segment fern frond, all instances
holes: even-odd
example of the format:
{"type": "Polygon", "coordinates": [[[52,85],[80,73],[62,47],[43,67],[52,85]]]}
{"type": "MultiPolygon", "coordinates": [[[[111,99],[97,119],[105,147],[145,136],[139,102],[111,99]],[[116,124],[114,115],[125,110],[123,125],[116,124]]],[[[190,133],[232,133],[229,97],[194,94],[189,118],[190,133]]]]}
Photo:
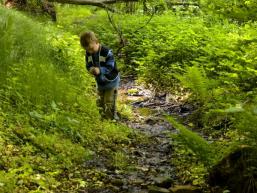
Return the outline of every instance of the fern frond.
{"type": "Polygon", "coordinates": [[[208,100],[209,92],[208,93],[209,85],[209,80],[206,76],[206,74],[203,68],[203,67],[196,66],[187,67],[184,75],[175,75],[176,78],[180,80],[183,85],[184,86],[192,90],[193,94],[195,94],[196,98],[202,101],[206,101],[207,98],[208,100]]]}
{"type": "Polygon", "coordinates": [[[188,129],[184,126],[176,121],[175,119],[170,116],[167,116],[166,118],[172,125],[174,127],[180,132],[180,138],[182,141],[182,143],[192,150],[200,159],[206,166],[210,166],[214,163],[216,159],[216,155],[214,150],[210,144],[202,137],[196,133],[188,129]]]}

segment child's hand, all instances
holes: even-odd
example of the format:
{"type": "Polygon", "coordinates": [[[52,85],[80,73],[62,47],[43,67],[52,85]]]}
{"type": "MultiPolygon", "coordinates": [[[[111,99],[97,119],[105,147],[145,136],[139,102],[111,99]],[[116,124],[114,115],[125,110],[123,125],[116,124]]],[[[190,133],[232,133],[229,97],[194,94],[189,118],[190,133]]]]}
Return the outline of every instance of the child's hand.
{"type": "Polygon", "coordinates": [[[89,70],[90,73],[96,76],[100,74],[100,69],[97,67],[91,67],[89,70]]]}

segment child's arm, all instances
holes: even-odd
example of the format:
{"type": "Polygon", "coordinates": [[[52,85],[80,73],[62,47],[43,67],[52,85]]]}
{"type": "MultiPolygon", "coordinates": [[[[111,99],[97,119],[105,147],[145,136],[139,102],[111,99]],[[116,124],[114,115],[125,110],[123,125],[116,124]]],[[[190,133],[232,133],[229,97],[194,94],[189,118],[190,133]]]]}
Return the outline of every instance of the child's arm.
{"type": "Polygon", "coordinates": [[[92,56],[88,57],[87,54],[85,58],[86,62],[85,60],[86,65],[86,69],[92,74],[96,76],[96,75],[100,74],[100,71],[98,67],[94,67],[93,64],[92,60],[92,56]]]}
{"type": "Polygon", "coordinates": [[[106,66],[104,67],[100,67],[101,74],[107,74],[109,73],[114,69],[115,65],[115,61],[113,53],[110,49],[106,58],[106,66]]]}
{"type": "MultiPolygon", "coordinates": [[[[85,55],[85,63],[86,63],[86,68],[89,72],[91,67],[93,67],[93,62],[92,62],[92,59],[89,59],[88,55],[87,54],[85,55]]],[[[92,57],[91,58],[92,58],[92,57]]]]}

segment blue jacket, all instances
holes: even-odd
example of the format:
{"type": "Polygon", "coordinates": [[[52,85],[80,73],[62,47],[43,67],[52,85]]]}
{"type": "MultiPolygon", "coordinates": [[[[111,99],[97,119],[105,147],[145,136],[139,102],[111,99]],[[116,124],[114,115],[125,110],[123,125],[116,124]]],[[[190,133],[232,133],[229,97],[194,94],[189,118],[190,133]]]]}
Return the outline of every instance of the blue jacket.
{"type": "Polygon", "coordinates": [[[86,53],[85,57],[86,61],[86,69],[88,70],[92,67],[99,67],[100,69],[100,74],[96,76],[95,77],[97,84],[98,89],[101,90],[113,89],[112,88],[118,87],[120,79],[119,71],[118,71],[117,67],[112,51],[108,48],[104,46],[100,45],[100,48],[98,52],[93,54],[86,53]]]}

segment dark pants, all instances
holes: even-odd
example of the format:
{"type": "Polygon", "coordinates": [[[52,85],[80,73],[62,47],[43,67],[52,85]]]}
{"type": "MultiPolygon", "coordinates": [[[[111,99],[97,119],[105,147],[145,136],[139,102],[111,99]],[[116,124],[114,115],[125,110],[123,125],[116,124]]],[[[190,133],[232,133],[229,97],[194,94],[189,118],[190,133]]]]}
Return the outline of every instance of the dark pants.
{"type": "Polygon", "coordinates": [[[97,90],[98,97],[97,101],[97,105],[99,109],[99,113],[100,113],[102,118],[105,119],[117,119],[116,102],[117,100],[118,88],[112,88],[114,89],[102,90],[97,90]]]}

